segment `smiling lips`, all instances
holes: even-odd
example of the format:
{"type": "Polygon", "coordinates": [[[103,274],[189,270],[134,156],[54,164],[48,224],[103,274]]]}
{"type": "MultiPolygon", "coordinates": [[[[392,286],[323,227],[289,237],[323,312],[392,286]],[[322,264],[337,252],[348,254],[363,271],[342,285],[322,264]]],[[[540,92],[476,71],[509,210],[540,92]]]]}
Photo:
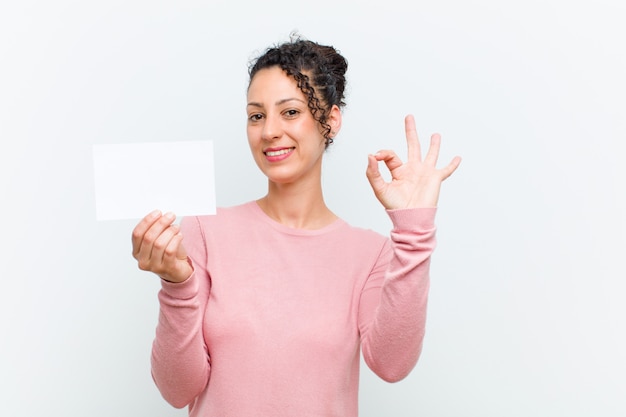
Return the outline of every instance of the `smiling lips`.
{"type": "Polygon", "coordinates": [[[296,147],[290,147],[288,148],[273,148],[265,150],[264,153],[269,161],[273,162],[281,160],[287,158],[296,147]]]}

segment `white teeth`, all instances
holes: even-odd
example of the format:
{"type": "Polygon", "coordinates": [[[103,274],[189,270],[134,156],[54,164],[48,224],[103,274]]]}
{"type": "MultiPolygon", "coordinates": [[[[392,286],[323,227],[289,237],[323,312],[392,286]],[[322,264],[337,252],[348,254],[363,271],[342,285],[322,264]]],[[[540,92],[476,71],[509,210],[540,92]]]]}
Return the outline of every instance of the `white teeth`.
{"type": "Polygon", "coordinates": [[[286,148],[288,149],[284,149],[277,151],[268,151],[264,153],[268,156],[277,156],[289,153],[293,148],[286,148]]]}

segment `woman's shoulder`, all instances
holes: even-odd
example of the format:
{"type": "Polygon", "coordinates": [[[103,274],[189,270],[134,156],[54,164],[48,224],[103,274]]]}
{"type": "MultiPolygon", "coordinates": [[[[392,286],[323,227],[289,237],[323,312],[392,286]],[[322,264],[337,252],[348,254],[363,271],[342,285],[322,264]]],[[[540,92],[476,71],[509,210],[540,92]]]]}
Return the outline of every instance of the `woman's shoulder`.
{"type": "Polygon", "coordinates": [[[215,232],[219,230],[244,227],[254,215],[253,205],[254,201],[237,205],[225,207],[217,207],[215,214],[210,215],[190,216],[184,217],[181,221],[181,226],[183,229],[188,228],[198,228],[215,232]]]}
{"type": "Polygon", "coordinates": [[[346,245],[360,246],[361,247],[366,246],[372,248],[379,248],[385,245],[389,238],[389,236],[384,235],[370,228],[362,226],[355,226],[344,221],[344,227],[341,232],[344,241],[346,245]]]}
{"type": "Polygon", "coordinates": [[[229,219],[244,219],[253,217],[255,211],[256,201],[249,201],[244,203],[226,207],[218,207],[216,210],[216,214],[212,216],[202,216],[205,217],[211,217],[215,221],[221,221],[229,219]]]}

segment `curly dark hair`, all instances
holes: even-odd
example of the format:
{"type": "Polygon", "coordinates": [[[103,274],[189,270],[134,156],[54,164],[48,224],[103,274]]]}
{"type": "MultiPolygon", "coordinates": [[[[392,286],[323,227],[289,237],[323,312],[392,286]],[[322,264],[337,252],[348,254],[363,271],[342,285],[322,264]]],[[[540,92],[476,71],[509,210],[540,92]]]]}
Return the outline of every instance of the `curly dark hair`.
{"type": "Polygon", "coordinates": [[[292,36],[290,41],[270,47],[260,56],[249,64],[249,84],[259,70],[276,66],[280,67],[286,74],[294,78],[298,87],[308,99],[308,106],[314,118],[322,128],[322,133],[326,141],[326,147],[333,142],[330,126],[327,122],[329,112],[333,105],[337,105],[340,109],[345,106],[344,93],[346,82],[347,61],[334,47],[322,45],[315,42],[292,36]]]}

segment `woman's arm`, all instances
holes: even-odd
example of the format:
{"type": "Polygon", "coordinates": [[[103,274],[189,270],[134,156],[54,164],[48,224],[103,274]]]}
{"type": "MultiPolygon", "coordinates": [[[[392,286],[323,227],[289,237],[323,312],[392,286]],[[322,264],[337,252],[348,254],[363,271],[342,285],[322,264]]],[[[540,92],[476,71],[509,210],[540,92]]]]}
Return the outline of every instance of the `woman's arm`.
{"type": "Polygon", "coordinates": [[[429,273],[430,257],[435,247],[435,232],[434,219],[436,208],[428,209],[409,209],[388,211],[394,225],[391,234],[391,238],[385,245],[362,292],[359,308],[359,322],[364,360],[372,370],[384,380],[392,382],[404,379],[414,367],[420,355],[425,331],[427,302],[429,286],[429,273]]]}
{"type": "Polygon", "coordinates": [[[387,381],[396,381],[405,377],[415,365],[421,352],[426,320],[426,310],[428,294],[430,257],[435,246],[435,229],[434,220],[441,183],[453,173],[460,164],[460,157],[455,157],[445,168],[436,169],[441,137],[437,134],[432,136],[429,149],[423,161],[413,116],[409,115],[404,119],[408,153],[405,164],[392,150],[382,150],[368,157],[367,177],[377,198],[386,209],[393,223],[390,242],[384,248],[363,290],[359,307],[359,321],[364,359],[373,371],[387,381]],[[381,176],[378,165],[382,160],[391,173],[392,181],[386,182],[381,176]]]}
{"type": "Polygon", "coordinates": [[[157,273],[161,278],[162,287],[158,295],[160,309],[155,339],[153,343],[151,361],[153,378],[163,397],[174,406],[180,408],[190,404],[205,388],[209,378],[210,368],[210,361],[202,330],[203,316],[209,296],[210,280],[206,267],[207,255],[204,236],[196,218],[184,218],[179,229],[171,224],[174,218],[153,214],[148,216],[137,227],[133,233],[133,254],[138,260],[140,268],[157,273]]]}

